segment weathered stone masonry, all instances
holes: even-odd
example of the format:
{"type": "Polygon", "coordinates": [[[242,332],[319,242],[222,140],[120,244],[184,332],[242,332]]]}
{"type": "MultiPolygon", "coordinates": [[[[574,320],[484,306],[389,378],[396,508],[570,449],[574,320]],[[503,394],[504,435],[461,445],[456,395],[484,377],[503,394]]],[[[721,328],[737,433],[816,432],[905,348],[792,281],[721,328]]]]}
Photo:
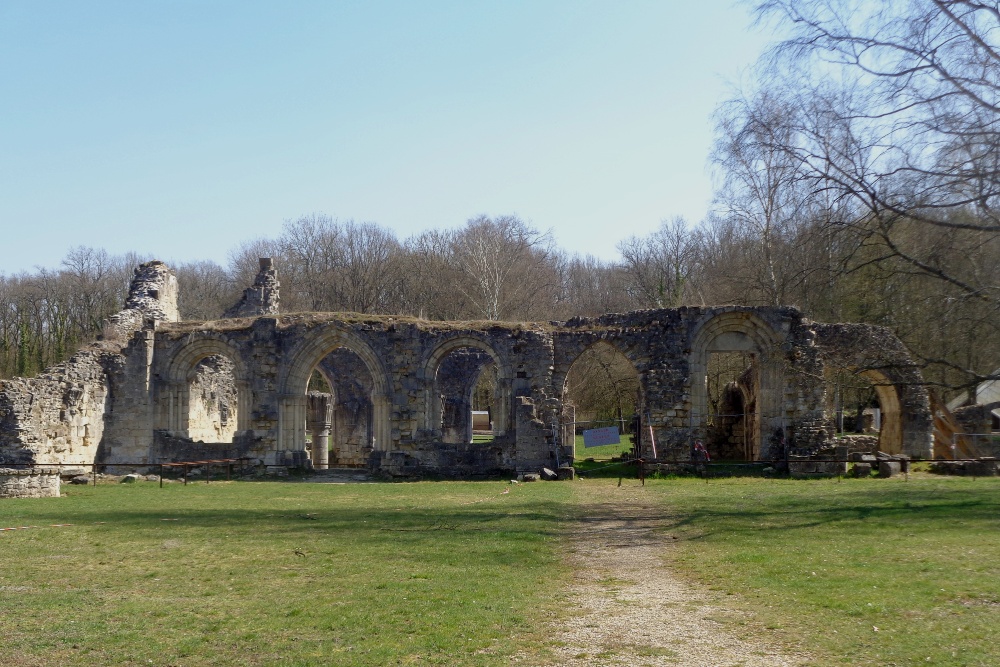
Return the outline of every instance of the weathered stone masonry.
{"type": "Polygon", "coordinates": [[[39,469],[35,468],[12,469],[6,468],[0,468],[0,498],[27,498],[60,497],[61,480],[59,470],[54,468],[39,469]]]}
{"type": "Polygon", "coordinates": [[[125,308],[108,322],[104,339],[85,347],[66,361],[31,379],[18,378],[0,383],[0,464],[87,464],[103,460],[122,449],[148,455],[148,371],[156,321],[177,320],[177,280],[163,262],[149,262],[136,269],[125,308]]]}
{"type": "Polygon", "coordinates": [[[644,311],[575,319],[562,323],[429,322],[411,318],[341,314],[277,314],[277,276],[269,261],[262,261],[259,277],[238,308],[239,317],[210,322],[176,322],[176,282],[163,263],[150,263],[138,268],[127,309],[111,323],[113,335],[33,380],[13,380],[0,386],[0,464],[63,463],[131,463],[247,456],[271,465],[308,462],[311,440],[330,442],[330,465],[363,465],[392,475],[426,472],[463,476],[554,468],[572,462],[572,443],[559,423],[572,408],[563,404],[563,388],[571,365],[586,349],[601,342],[615,347],[634,365],[640,380],[641,453],[651,457],[687,459],[693,440],[707,435],[706,371],[711,354],[737,352],[753,355],[758,459],[825,449],[832,444],[833,428],[823,377],[827,365],[849,368],[874,379],[887,417],[881,449],[929,458],[931,423],[927,394],[901,343],[885,329],[863,325],[812,323],[794,308],[704,307],[644,311]],[[467,415],[474,378],[492,363],[496,370],[492,443],[470,443],[467,415]],[[328,380],[331,394],[308,396],[309,380],[316,369],[328,380]],[[206,366],[229,379],[226,390],[203,380],[206,366]],[[216,432],[227,442],[201,442],[216,432]]]}

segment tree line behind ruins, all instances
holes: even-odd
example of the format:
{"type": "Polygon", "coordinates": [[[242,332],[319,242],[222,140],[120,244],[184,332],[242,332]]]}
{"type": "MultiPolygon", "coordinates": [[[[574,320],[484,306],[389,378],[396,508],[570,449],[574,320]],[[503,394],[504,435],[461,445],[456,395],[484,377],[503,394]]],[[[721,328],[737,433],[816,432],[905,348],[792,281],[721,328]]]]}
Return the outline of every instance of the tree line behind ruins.
{"type": "MultiPolygon", "coordinates": [[[[814,3],[777,0],[760,5],[760,17],[788,30],[788,38],[758,64],[753,83],[718,110],[713,164],[719,181],[713,210],[696,226],[674,218],[647,235],[621,240],[614,260],[568,254],[549,235],[515,216],[475,217],[459,228],[432,230],[404,239],[376,223],[344,221],[317,214],[286,222],[279,237],[247,240],[232,248],[226,267],[210,262],[172,262],[179,280],[183,319],[218,319],[253,280],[259,257],[273,257],[280,275],[283,311],[346,311],[403,315],[440,320],[564,320],[573,316],[700,304],[797,305],[812,319],[831,322],[856,321],[888,326],[909,346],[929,383],[954,388],[982,380],[1000,364],[1000,174],[1000,50],[995,46],[1000,17],[970,2],[876,3],[860,14],[850,2],[814,3]]],[[[133,266],[147,257],[109,254],[99,248],[74,248],[57,268],[0,277],[0,377],[31,375],[60,360],[101,332],[105,319],[121,307],[133,266]]]]}

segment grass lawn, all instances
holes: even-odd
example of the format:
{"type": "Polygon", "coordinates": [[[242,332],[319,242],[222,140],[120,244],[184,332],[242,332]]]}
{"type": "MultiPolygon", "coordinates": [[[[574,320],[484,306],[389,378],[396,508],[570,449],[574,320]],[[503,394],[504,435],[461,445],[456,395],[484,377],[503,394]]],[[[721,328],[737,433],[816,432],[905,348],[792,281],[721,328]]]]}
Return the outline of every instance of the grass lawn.
{"type": "MultiPolygon", "coordinates": [[[[502,665],[520,652],[528,664],[546,664],[547,627],[567,612],[565,590],[573,576],[561,559],[563,538],[595,498],[613,503],[617,480],[589,479],[577,482],[524,484],[440,482],[348,485],[253,482],[171,485],[161,490],[152,483],[65,488],[62,499],[0,500],[0,527],[30,525],[39,527],[0,533],[0,665],[392,665],[401,664],[502,665]]],[[[679,538],[663,554],[673,568],[725,594],[725,605],[753,612],[750,624],[740,614],[724,620],[735,633],[765,632],[814,656],[819,665],[1000,665],[1000,645],[993,636],[1000,621],[1000,479],[940,478],[914,475],[904,480],[647,479],[645,486],[625,480],[645,505],[660,509],[664,531],[679,538]]]]}
{"type": "Polygon", "coordinates": [[[679,548],[673,551],[673,564],[706,585],[731,594],[732,606],[750,609],[769,631],[815,655],[820,665],[1000,665],[1000,643],[995,635],[1000,624],[1000,479],[947,478],[913,475],[909,481],[891,479],[798,481],[737,479],[715,480],[647,480],[646,487],[669,518],[667,530],[679,538],[679,548]]]}
{"type": "Polygon", "coordinates": [[[497,482],[336,485],[291,483],[216,482],[160,488],[154,483],[89,487],[65,486],[62,499],[0,500],[0,527],[31,525],[39,527],[0,533],[0,665],[210,665],[383,665],[408,664],[507,665],[513,652],[531,646],[555,602],[546,582],[564,578],[555,539],[573,490],[569,484],[538,484],[513,487],[497,482]]]}

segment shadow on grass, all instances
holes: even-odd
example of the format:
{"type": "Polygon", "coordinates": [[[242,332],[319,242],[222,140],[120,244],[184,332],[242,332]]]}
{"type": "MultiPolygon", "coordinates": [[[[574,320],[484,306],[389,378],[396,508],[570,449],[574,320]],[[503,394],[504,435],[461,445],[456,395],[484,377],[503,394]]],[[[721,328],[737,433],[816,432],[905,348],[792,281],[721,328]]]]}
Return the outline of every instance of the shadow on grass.
{"type": "Polygon", "coordinates": [[[804,486],[791,493],[788,487],[768,489],[766,481],[756,488],[752,498],[737,497],[731,492],[714,497],[702,495],[679,502],[669,513],[667,529],[694,528],[704,538],[721,531],[736,533],[785,532],[839,524],[854,532],[874,532],[905,525],[910,531],[953,529],[963,531],[968,529],[963,523],[979,524],[990,523],[1000,526],[1000,494],[997,485],[982,484],[978,487],[945,488],[872,481],[870,487],[852,483],[834,492],[825,492],[815,487],[804,486]]]}
{"type": "MultiPolygon", "coordinates": [[[[382,507],[333,505],[316,498],[304,498],[293,507],[268,506],[258,508],[236,507],[190,507],[192,499],[166,494],[158,498],[148,495],[133,506],[99,506],[90,501],[70,507],[65,498],[8,512],[0,512],[0,527],[28,523],[43,526],[58,524],[90,525],[109,524],[138,532],[170,526],[216,530],[240,526],[248,529],[266,531],[269,537],[288,537],[325,531],[333,533],[377,533],[397,541],[405,541],[416,534],[437,531],[472,534],[497,533],[508,539],[555,536],[566,521],[566,506],[560,502],[547,500],[509,504],[499,499],[474,500],[464,507],[382,507]]],[[[79,500],[93,501],[101,493],[99,489],[89,498],[79,500]]]]}

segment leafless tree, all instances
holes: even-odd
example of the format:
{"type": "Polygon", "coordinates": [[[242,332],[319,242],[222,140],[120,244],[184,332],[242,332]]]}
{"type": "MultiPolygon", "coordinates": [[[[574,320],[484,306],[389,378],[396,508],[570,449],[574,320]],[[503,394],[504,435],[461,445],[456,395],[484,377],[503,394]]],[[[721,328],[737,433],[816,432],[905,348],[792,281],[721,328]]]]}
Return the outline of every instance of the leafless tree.
{"type": "Polygon", "coordinates": [[[361,313],[392,312],[398,301],[401,279],[401,246],[394,234],[389,230],[370,222],[358,223],[349,220],[341,226],[340,268],[338,279],[338,302],[344,309],[361,313]]]}
{"type": "Polygon", "coordinates": [[[178,304],[182,320],[211,320],[221,318],[225,311],[236,303],[241,297],[242,290],[252,282],[237,284],[223,267],[211,261],[197,261],[177,265],[174,270],[178,280],[178,304]]]}
{"type": "MultiPolygon", "coordinates": [[[[847,294],[838,307],[846,314],[860,306],[862,318],[881,317],[894,326],[948,383],[976,382],[997,366],[998,360],[940,353],[924,346],[928,340],[964,337],[961,349],[996,348],[1000,335],[1000,127],[1000,14],[997,4],[959,0],[888,0],[876,3],[853,0],[769,0],[757,4],[758,15],[789,34],[762,63],[757,91],[732,114],[738,128],[755,128],[753,145],[758,154],[778,156],[776,164],[761,163],[760,175],[772,171],[792,204],[805,205],[797,220],[807,219],[808,245],[831,249],[826,267],[839,264],[844,284],[880,292],[876,301],[847,294]],[[917,323],[917,311],[937,324],[935,333],[917,323]],[[823,200],[824,213],[816,215],[815,199],[823,200]],[[966,322],[973,331],[959,331],[956,321],[966,322]],[[787,172],[795,175],[791,184],[781,177],[787,172]]],[[[803,231],[795,229],[788,237],[800,241],[803,231]]],[[[803,273],[803,284],[815,284],[803,273]]]]}
{"type": "Polygon", "coordinates": [[[622,258],[623,269],[627,276],[631,296],[641,307],[654,308],[676,307],[691,302],[694,298],[694,286],[690,283],[698,265],[702,233],[698,230],[691,230],[684,218],[676,217],[669,221],[663,220],[659,229],[645,237],[631,237],[619,243],[618,248],[622,258]]]}
{"type": "Polygon", "coordinates": [[[625,312],[642,307],[643,303],[635,298],[635,290],[627,268],[623,263],[603,260],[591,255],[580,256],[576,255],[570,257],[564,256],[559,259],[557,264],[561,279],[561,289],[554,305],[554,315],[560,319],[567,319],[574,316],[596,316],[607,313],[618,312],[625,312]]]}
{"type": "Polygon", "coordinates": [[[475,311],[465,295],[457,286],[462,277],[458,269],[451,261],[451,233],[440,230],[428,230],[407,239],[403,245],[402,268],[401,312],[422,318],[440,320],[451,320],[470,319],[476,317],[475,311]]]}
{"type": "Polygon", "coordinates": [[[549,261],[554,257],[551,235],[537,231],[515,216],[501,216],[492,218],[482,215],[468,221],[465,226],[450,235],[450,260],[459,271],[462,278],[458,288],[472,305],[481,319],[491,320],[512,319],[527,319],[545,309],[547,299],[557,287],[558,277],[549,261]]]}
{"type": "Polygon", "coordinates": [[[723,181],[716,198],[721,217],[746,231],[744,236],[754,238],[757,246],[747,249],[753,251],[755,271],[754,282],[762,297],[760,301],[769,305],[783,305],[788,297],[782,269],[779,265],[780,246],[787,238],[810,198],[800,186],[803,176],[799,169],[799,160],[785,148],[793,142],[794,122],[790,117],[795,109],[764,89],[751,98],[737,98],[722,107],[717,115],[717,139],[712,161],[722,170],[723,181]]]}

